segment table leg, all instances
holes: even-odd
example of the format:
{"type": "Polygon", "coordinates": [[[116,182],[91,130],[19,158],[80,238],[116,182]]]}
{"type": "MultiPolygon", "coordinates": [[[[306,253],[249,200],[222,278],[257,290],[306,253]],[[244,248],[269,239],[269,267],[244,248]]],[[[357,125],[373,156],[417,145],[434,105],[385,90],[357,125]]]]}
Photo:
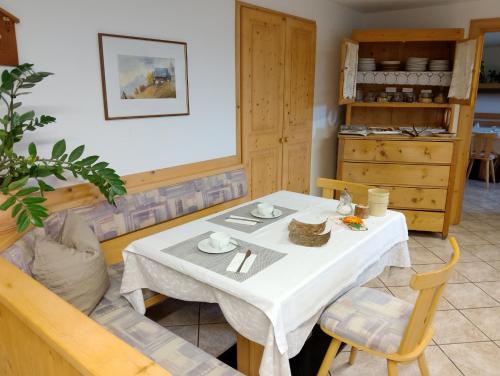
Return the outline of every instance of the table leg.
{"type": "Polygon", "coordinates": [[[252,341],[238,334],[237,335],[237,367],[239,371],[248,376],[259,376],[259,371],[260,365],[264,348],[263,346],[252,341]]]}

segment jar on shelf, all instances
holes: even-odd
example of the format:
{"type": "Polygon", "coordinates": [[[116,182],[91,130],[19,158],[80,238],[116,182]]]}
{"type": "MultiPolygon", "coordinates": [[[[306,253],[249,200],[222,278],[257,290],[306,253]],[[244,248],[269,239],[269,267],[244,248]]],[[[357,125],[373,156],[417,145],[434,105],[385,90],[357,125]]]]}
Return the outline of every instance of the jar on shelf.
{"type": "Polygon", "coordinates": [[[408,92],[404,93],[404,101],[408,103],[412,103],[415,102],[415,94],[412,92],[408,92]]]}
{"type": "Polygon", "coordinates": [[[382,102],[380,103],[388,102],[389,100],[389,98],[388,93],[384,92],[380,92],[377,98],[377,102],[382,102]]]}
{"type": "Polygon", "coordinates": [[[404,102],[404,94],[401,92],[395,92],[393,96],[393,102],[404,102]]]}
{"type": "Polygon", "coordinates": [[[364,98],[365,103],[366,102],[375,102],[377,98],[377,97],[376,93],[372,92],[367,92],[364,98]]]}
{"type": "Polygon", "coordinates": [[[422,90],[420,93],[419,98],[419,102],[422,103],[432,103],[433,101],[433,96],[432,91],[428,91],[422,90]]]}
{"type": "Polygon", "coordinates": [[[357,89],[356,92],[356,101],[358,102],[362,102],[364,98],[364,94],[362,89],[357,89]]]}

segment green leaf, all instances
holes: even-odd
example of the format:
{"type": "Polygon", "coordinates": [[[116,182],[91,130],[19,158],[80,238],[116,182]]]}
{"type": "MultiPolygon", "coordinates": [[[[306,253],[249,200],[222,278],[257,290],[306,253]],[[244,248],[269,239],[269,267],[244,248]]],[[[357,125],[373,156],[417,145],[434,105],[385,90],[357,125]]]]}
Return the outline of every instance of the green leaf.
{"type": "Polygon", "coordinates": [[[36,158],[37,153],[37,149],[35,144],[34,143],[30,143],[28,147],[28,149],[30,156],[34,158],[35,156],[36,158]]]}
{"type": "Polygon", "coordinates": [[[28,120],[29,120],[33,119],[35,115],[34,111],[30,111],[25,113],[20,116],[20,122],[23,123],[28,120]]]}
{"type": "Polygon", "coordinates": [[[30,194],[38,191],[39,189],[39,187],[30,187],[26,188],[19,190],[16,194],[17,197],[29,195],[30,194]]]}
{"type": "Polygon", "coordinates": [[[52,159],[57,159],[62,155],[63,155],[66,149],[66,144],[64,139],[55,143],[52,150],[52,159]]]}
{"type": "Polygon", "coordinates": [[[24,204],[28,205],[30,204],[34,204],[41,203],[46,201],[46,198],[38,196],[30,196],[28,197],[27,197],[22,200],[24,204]]]}
{"type": "Polygon", "coordinates": [[[16,217],[19,212],[23,207],[23,204],[19,203],[17,204],[13,207],[12,212],[11,214],[12,218],[16,217]]]}
{"type": "Polygon", "coordinates": [[[32,215],[30,219],[30,221],[34,226],[39,227],[43,227],[43,223],[41,219],[37,216],[36,215],[32,215]]]}
{"type": "Polygon", "coordinates": [[[24,186],[27,182],[29,177],[27,176],[13,182],[8,185],[8,190],[10,191],[18,189],[24,186]]]}
{"type": "Polygon", "coordinates": [[[5,211],[9,208],[16,202],[16,198],[12,196],[8,198],[0,205],[0,210],[5,211]]]}
{"type": "Polygon", "coordinates": [[[80,158],[84,151],[85,147],[84,145],[80,145],[71,152],[68,159],[68,162],[73,162],[78,159],[80,158]]]}
{"type": "Polygon", "coordinates": [[[95,156],[90,156],[85,158],[80,161],[82,165],[86,166],[91,165],[96,162],[99,158],[99,156],[97,156],[93,155],[95,156]]]}
{"type": "Polygon", "coordinates": [[[47,192],[56,190],[54,188],[43,181],[42,180],[38,180],[38,183],[40,188],[42,192],[47,192]]]}
{"type": "Polygon", "coordinates": [[[26,212],[27,211],[22,211],[18,218],[17,225],[17,230],[18,232],[22,232],[26,230],[30,223],[30,219],[26,212]]]}

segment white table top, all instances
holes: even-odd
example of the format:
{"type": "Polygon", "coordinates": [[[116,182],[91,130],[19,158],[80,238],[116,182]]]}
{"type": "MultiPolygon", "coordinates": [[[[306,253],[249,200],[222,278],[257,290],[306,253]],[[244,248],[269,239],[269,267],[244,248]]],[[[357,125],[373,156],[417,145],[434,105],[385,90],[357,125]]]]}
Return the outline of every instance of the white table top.
{"type": "MultiPolygon", "coordinates": [[[[331,240],[322,248],[311,248],[294,245],[288,239],[288,224],[292,218],[330,217],[335,214],[337,201],[285,191],[280,191],[257,200],[294,209],[299,211],[251,234],[245,233],[212,223],[207,221],[211,216],[188,223],[133,242],[125,249],[125,261],[128,251],[155,261],[205,284],[243,300],[262,310],[273,324],[277,347],[282,354],[287,352],[286,334],[321,310],[328,304],[342,291],[356,285],[356,279],[373,264],[378,262],[385,253],[398,244],[404,243],[405,248],[408,235],[405,218],[401,213],[389,211],[384,218],[371,217],[365,221],[369,230],[365,232],[353,232],[340,223],[333,223],[331,240]],[[207,231],[225,231],[233,237],[288,254],[285,257],[243,282],[238,282],[206,269],[159,251],[207,231]]],[[[409,256],[406,248],[405,259],[400,266],[409,266],[409,256]]]]}

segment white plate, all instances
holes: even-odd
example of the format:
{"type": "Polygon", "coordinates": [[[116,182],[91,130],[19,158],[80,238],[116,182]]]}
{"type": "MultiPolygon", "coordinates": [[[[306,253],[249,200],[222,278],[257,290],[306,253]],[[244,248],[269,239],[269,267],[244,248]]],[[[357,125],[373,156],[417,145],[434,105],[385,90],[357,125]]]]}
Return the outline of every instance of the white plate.
{"type": "Polygon", "coordinates": [[[222,249],[217,249],[211,246],[210,241],[210,237],[199,242],[197,246],[200,251],[211,254],[218,254],[230,252],[237,248],[237,245],[233,243],[230,243],[226,248],[222,249]]]}
{"type": "Polygon", "coordinates": [[[274,219],[279,217],[283,214],[281,210],[275,208],[272,214],[268,216],[265,216],[260,213],[259,212],[257,208],[255,208],[255,209],[251,211],[251,215],[258,218],[267,219],[274,219]]]}

